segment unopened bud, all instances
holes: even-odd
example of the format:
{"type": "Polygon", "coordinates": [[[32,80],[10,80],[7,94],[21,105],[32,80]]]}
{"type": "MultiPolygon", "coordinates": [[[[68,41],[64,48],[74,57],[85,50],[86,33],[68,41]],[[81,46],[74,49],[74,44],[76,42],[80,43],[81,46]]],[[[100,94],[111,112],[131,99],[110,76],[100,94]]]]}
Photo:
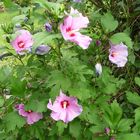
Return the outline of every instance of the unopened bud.
{"type": "Polygon", "coordinates": [[[105,132],[108,136],[110,133],[110,128],[105,128],[105,132]]]}
{"type": "Polygon", "coordinates": [[[39,55],[44,55],[48,53],[51,48],[50,47],[45,45],[40,45],[42,46],[37,47],[35,51],[36,54],[39,55]]]}
{"type": "Polygon", "coordinates": [[[97,46],[100,46],[101,45],[101,41],[99,40],[97,40],[96,43],[97,46]]]}
{"type": "Polygon", "coordinates": [[[46,31],[51,32],[52,30],[52,26],[48,23],[46,23],[45,26],[46,31]]]}
{"type": "Polygon", "coordinates": [[[98,62],[95,66],[96,72],[97,75],[101,75],[102,73],[102,65],[99,63],[98,62]]]}

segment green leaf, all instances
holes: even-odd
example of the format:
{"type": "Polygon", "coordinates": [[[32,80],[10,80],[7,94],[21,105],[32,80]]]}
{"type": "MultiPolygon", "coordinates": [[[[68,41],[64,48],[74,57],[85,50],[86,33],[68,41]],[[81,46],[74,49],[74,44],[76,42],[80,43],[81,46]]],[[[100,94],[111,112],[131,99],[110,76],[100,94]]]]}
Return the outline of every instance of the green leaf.
{"type": "Polygon", "coordinates": [[[139,87],[140,85],[140,78],[139,77],[135,77],[135,82],[139,87]]]}
{"type": "Polygon", "coordinates": [[[118,103],[115,101],[111,104],[110,108],[109,106],[105,106],[104,109],[104,117],[103,115],[105,122],[106,120],[106,123],[111,127],[109,128],[115,129],[120,120],[122,116],[122,110],[118,103]]]}
{"type": "Polygon", "coordinates": [[[0,97],[0,106],[1,108],[4,104],[4,99],[1,95],[0,97]]]}
{"type": "Polygon", "coordinates": [[[135,112],[135,124],[136,124],[134,128],[133,129],[134,132],[138,132],[139,134],[140,130],[140,107],[136,109],[135,112]]]}
{"type": "Polygon", "coordinates": [[[69,131],[72,136],[76,138],[78,138],[80,136],[81,132],[81,126],[80,122],[74,121],[70,123],[69,127],[69,131]]]}
{"type": "Polygon", "coordinates": [[[106,32],[111,32],[115,30],[118,26],[118,21],[114,19],[114,18],[109,11],[108,13],[107,13],[101,17],[101,23],[103,28],[104,28],[106,32]]]}
{"type": "Polygon", "coordinates": [[[140,107],[136,109],[135,112],[135,121],[136,125],[138,122],[140,125],[140,107]]]}
{"type": "Polygon", "coordinates": [[[131,127],[130,125],[134,124],[133,123],[133,119],[121,119],[118,125],[118,131],[125,132],[126,131],[130,131],[131,127]]]}
{"type": "Polygon", "coordinates": [[[60,137],[63,133],[65,128],[67,128],[67,124],[64,123],[60,121],[58,121],[56,125],[58,128],[58,133],[60,137]]]}
{"type": "Polygon", "coordinates": [[[92,126],[91,125],[90,130],[93,134],[103,132],[104,130],[105,129],[101,126],[92,126]]]}
{"type": "Polygon", "coordinates": [[[46,104],[47,104],[45,100],[41,101],[35,100],[30,101],[26,106],[25,104],[25,109],[28,110],[32,110],[36,112],[46,112],[47,109],[46,104]]]}
{"type": "Polygon", "coordinates": [[[50,44],[52,43],[54,39],[60,39],[62,36],[59,34],[51,34],[47,32],[40,32],[33,35],[34,42],[33,49],[35,50],[38,46],[42,44],[47,44],[45,45],[50,44]]]}
{"type": "Polygon", "coordinates": [[[111,94],[115,94],[117,90],[116,84],[115,83],[111,83],[111,81],[109,84],[104,87],[102,91],[104,92],[102,93],[111,94]]]}
{"type": "Polygon", "coordinates": [[[134,133],[129,133],[131,134],[123,134],[117,137],[117,140],[140,140],[140,136],[139,135],[134,133]]]}
{"type": "Polygon", "coordinates": [[[43,123],[39,122],[35,123],[35,124],[30,126],[29,129],[29,133],[30,137],[34,138],[33,139],[37,138],[39,140],[45,140],[46,139],[44,134],[43,127],[43,123]]]}
{"type": "Polygon", "coordinates": [[[113,113],[112,122],[116,124],[117,124],[120,119],[121,119],[122,115],[122,109],[117,102],[118,101],[113,101],[113,103],[111,105],[111,109],[113,113]]]}
{"type": "Polygon", "coordinates": [[[84,101],[91,97],[91,93],[92,94],[88,87],[86,83],[82,82],[78,82],[80,83],[76,83],[74,87],[73,85],[73,87],[69,89],[69,94],[73,96],[75,96],[81,100],[84,101]]]}
{"type": "Polygon", "coordinates": [[[54,13],[52,14],[58,17],[60,16],[61,18],[60,14],[61,16],[61,13],[64,9],[64,5],[59,3],[53,2],[49,2],[45,0],[33,0],[33,2],[40,4],[41,7],[46,8],[52,13],[54,13]]]}
{"type": "Polygon", "coordinates": [[[140,106],[140,97],[137,93],[127,92],[126,91],[127,94],[126,95],[129,102],[134,104],[140,106]]]}
{"type": "Polygon", "coordinates": [[[3,66],[5,67],[0,67],[0,83],[6,83],[7,80],[9,80],[11,73],[11,68],[7,66],[3,66]]]}
{"type": "Polygon", "coordinates": [[[132,48],[133,44],[131,39],[126,33],[120,32],[122,33],[117,33],[112,36],[111,37],[110,39],[113,44],[120,44],[121,42],[126,44],[128,48],[132,48]]]}
{"type": "Polygon", "coordinates": [[[48,81],[47,86],[48,87],[55,86],[55,84],[58,88],[59,86],[59,89],[62,88],[62,90],[68,90],[70,88],[71,84],[71,82],[69,78],[60,71],[56,70],[52,71],[50,76],[48,78],[49,83],[48,81]]]}
{"type": "Polygon", "coordinates": [[[26,16],[24,15],[20,15],[13,17],[12,22],[12,23],[17,24],[15,23],[19,23],[23,21],[24,21],[24,20],[26,16]]]}
{"type": "Polygon", "coordinates": [[[20,128],[24,126],[26,122],[24,118],[17,114],[17,112],[11,112],[7,114],[6,115],[4,118],[4,120],[6,127],[8,131],[15,130],[16,127],[20,128]]]}
{"type": "Polygon", "coordinates": [[[13,77],[11,79],[11,94],[14,95],[21,97],[23,97],[25,95],[26,87],[26,81],[21,81],[21,79],[13,77]]]}

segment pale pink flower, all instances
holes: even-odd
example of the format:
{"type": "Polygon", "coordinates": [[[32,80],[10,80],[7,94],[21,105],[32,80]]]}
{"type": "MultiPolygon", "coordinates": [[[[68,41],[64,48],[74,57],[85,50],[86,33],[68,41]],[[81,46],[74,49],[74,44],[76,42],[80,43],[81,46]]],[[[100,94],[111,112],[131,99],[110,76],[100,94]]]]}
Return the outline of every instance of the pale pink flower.
{"type": "Polygon", "coordinates": [[[18,104],[18,106],[17,104],[15,108],[18,110],[19,115],[20,115],[26,118],[27,119],[27,123],[31,125],[32,124],[38,121],[43,118],[43,117],[42,113],[34,112],[30,110],[29,111],[25,111],[24,106],[24,104],[18,104]]]}
{"type": "Polygon", "coordinates": [[[89,22],[88,18],[83,16],[83,15],[76,10],[75,11],[72,7],[71,10],[71,11],[69,15],[65,18],[63,23],[60,26],[60,28],[62,35],[65,40],[68,40],[77,44],[84,49],[87,49],[90,44],[90,43],[92,40],[89,36],[83,35],[79,32],[80,29],[85,28],[86,28],[89,22]]]}
{"type": "Polygon", "coordinates": [[[50,110],[52,110],[51,116],[54,120],[59,121],[57,120],[61,120],[66,123],[67,123],[71,121],[76,117],[80,115],[82,111],[82,106],[79,105],[76,98],[74,97],[70,97],[66,96],[63,92],[62,94],[62,91],[60,91],[60,94],[56,99],[52,105],[52,103],[50,99],[49,102],[47,106],[50,110]]]}
{"type": "Polygon", "coordinates": [[[111,44],[111,48],[109,50],[109,54],[110,52],[109,56],[109,60],[113,63],[117,65],[117,67],[124,67],[127,61],[128,53],[128,51],[127,46],[122,43],[115,45],[111,44]]]}
{"type": "Polygon", "coordinates": [[[23,54],[27,51],[30,51],[33,44],[33,41],[32,36],[29,31],[25,30],[19,30],[18,33],[17,37],[13,40],[11,44],[12,44],[13,47],[18,54],[23,54]]]}

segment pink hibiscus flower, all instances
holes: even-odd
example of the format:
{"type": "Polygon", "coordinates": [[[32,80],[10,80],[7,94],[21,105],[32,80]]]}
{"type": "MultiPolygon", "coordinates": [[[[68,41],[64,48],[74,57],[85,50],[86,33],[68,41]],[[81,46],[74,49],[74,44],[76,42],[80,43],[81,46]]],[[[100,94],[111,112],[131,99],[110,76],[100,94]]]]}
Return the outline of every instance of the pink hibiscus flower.
{"type": "Polygon", "coordinates": [[[32,36],[29,31],[25,30],[19,30],[18,32],[18,36],[13,40],[11,44],[12,44],[13,47],[17,53],[22,55],[23,53],[24,55],[25,51],[30,51],[31,49],[32,44],[33,46],[33,41],[32,36]]]}
{"type": "Polygon", "coordinates": [[[127,46],[122,43],[115,45],[111,44],[111,48],[109,50],[109,54],[110,52],[109,56],[109,60],[113,63],[117,65],[117,67],[124,67],[127,61],[128,53],[128,51],[127,46]]]}
{"type": "Polygon", "coordinates": [[[63,23],[60,25],[60,29],[63,37],[65,40],[68,40],[77,44],[84,49],[87,49],[89,45],[92,40],[89,36],[83,35],[79,32],[80,29],[85,28],[86,28],[89,22],[88,18],[83,16],[83,15],[76,10],[75,11],[72,7],[71,10],[71,11],[69,15],[65,18],[63,23]]]}
{"type": "Polygon", "coordinates": [[[18,106],[17,104],[15,108],[18,110],[19,115],[20,115],[26,118],[27,119],[27,123],[31,125],[32,124],[38,121],[43,118],[43,117],[42,113],[40,113],[34,112],[30,110],[29,111],[25,111],[24,106],[24,104],[18,104],[18,106]]]}
{"type": "Polygon", "coordinates": [[[50,99],[49,102],[47,106],[47,109],[48,107],[51,111],[52,110],[51,116],[54,120],[59,121],[57,120],[61,120],[66,123],[67,123],[71,121],[76,117],[80,115],[82,111],[82,106],[78,105],[77,100],[75,97],[70,97],[66,96],[63,92],[62,94],[62,91],[60,91],[60,94],[56,99],[52,105],[52,103],[50,99]]]}

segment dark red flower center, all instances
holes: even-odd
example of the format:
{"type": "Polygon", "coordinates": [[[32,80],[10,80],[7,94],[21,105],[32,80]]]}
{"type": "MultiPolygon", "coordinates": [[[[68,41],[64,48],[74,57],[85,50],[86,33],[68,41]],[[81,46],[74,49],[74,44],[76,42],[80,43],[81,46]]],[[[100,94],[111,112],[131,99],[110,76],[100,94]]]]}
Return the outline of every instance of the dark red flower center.
{"type": "Polygon", "coordinates": [[[111,57],[114,57],[118,54],[116,52],[112,52],[111,55],[111,57]]]}
{"type": "Polygon", "coordinates": [[[62,101],[61,102],[61,107],[65,109],[69,106],[69,102],[66,100],[62,101]]]}
{"type": "Polygon", "coordinates": [[[33,112],[31,111],[33,110],[29,110],[25,112],[30,113],[33,112]]]}
{"type": "Polygon", "coordinates": [[[17,43],[19,48],[24,48],[25,44],[23,41],[20,41],[17,43]]]}
{"type": "Polygon", "coordinates": [[[72,29],[70,28],[72,27],[68,27],[66,30],[66,31],[71,37],[75,36],[75,35],[72,29]]]}

